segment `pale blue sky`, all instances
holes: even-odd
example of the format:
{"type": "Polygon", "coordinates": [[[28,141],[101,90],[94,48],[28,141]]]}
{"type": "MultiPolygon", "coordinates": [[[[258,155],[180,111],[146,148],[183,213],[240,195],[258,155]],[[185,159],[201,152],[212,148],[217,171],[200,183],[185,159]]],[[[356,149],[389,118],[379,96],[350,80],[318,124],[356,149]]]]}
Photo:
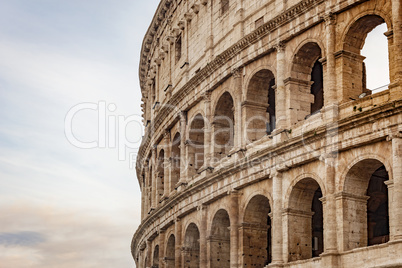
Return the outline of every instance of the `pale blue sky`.
{"type": "MultiPolygon", "coordinates": [[[[0,233],[0,263],[2,268],[93,267],[135,267],[130,252],[131,238],[140,221],[140,193],[136,176],[130,160],[138,148],[142,130],[140,119],[140,92],[138,78],[138,61],[143,38],[159,1],[112,0],[0,0],[0,233]],[[130,122],[127,127],[120,127],[125,130],[132,148],[126,150],[116,148],[108,141],[105,148],[84,149],[73,146],[65,136],[65,119],[72,107],[83,103],[115,105],[117,110],[106,110],[106,119],[113,120],[124,119],[130,122]]],[[[82,141],[90,142],[98,139],[98,112],[93,110],[84,110],[75,115],[72,126],[73,134],[82,141]]],[[[375,54],[382,50],[377,41],[371,49],[375,54]]],[[[375,67],[384,70],[379,64],[375,63],[375,67]]],[[[375,81],[382,85],[386,82],[375,81]]]]}
{"type": "MultiPolygon", "coordinates": [[[[1,268],[36,267],[135,267],[130,252],[131,238],[140,221],[140,193],[134,169],[130,167],[129,154],[135,153],[141,136],[140,115],[140,92],[138,80],[138,62],[142,40],[159,1],[107,0],[0,0],[0,220],[0,263],[1,268]],[[108,143],[106,148],[80,149],[70,144],[64,133],[65,118],[71,108],[83,102],[115,104],[116,111],[107,111],[107,118],[131,118],[126,129],[133,148],[122,151],[108,143]],[[126,161],[119,160],[119,153],[127,156],[126,161]]],[[[86,110],[76,114],[72,126],[74,135],[82,141],[92,141],[98,137],[98,111],[86,110]]]]}

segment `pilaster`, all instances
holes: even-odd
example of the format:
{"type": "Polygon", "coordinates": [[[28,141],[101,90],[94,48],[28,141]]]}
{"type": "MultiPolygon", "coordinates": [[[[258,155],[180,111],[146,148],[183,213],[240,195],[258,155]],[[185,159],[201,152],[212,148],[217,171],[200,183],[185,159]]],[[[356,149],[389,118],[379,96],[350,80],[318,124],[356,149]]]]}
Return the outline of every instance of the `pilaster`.
{"type": "Polygon", "coordinates": [[[233,268],[237,268],[239,265],[239,226],[239,192],[235,190],[230,192],[230,215],[232,215],[231,219],[230,220],[230,258],[231,262],[230,266],[233,268]]]}
{"type": "Polygon", "coordinates": [[[282,184],[283,174],[275,169],[272,173],[273,187],[273,211],[272,216],[273,214],[272,223],[272,265],[278,265],[283,264],[284,260],[284,251],[283,230],[282,225],[283,227],[282,212],[282,184]]]}
{"type": "Polygon", "coordinates": [[[182,223],[180,218],[177,218],[175,221],[175,268],[179,268],[183,267],[182,264],[181,248],[182,246],[182,223]]]}
{"type": "Polygon", "coordinates": [[[392,140],[392,173],[393,183],[389,181],[388,186],[392,193],[389,200],[390,232],[391,240],[398,240],[402,239],[402,175],[402,129],[397,131],[390,137],[392,140]]]}
{"type": "Polygon", "coordinates": [[[277,64],[277,76],[276,80],[277,82],[275,103],[276,111],[276,131],[272,134],[275,135],[275,133],[279,133],[286,128],[286,117],[287,119],[286,110],[286,104],[285,79],[285,69],[286,65],[285,56],[285,44],[281,42],[274,46],[277,52],[276,56],[277,64]]]}
{"type": "Polygon", "coordinates": [[[200,226],[199,225],[200,237],[200,268],[207,268],[208,263],[207,254],[207,250],[206,246],[207,242],[206,240],[207,236],[207,206],[201,205],[196,209],[198,209],[200,226]]]}

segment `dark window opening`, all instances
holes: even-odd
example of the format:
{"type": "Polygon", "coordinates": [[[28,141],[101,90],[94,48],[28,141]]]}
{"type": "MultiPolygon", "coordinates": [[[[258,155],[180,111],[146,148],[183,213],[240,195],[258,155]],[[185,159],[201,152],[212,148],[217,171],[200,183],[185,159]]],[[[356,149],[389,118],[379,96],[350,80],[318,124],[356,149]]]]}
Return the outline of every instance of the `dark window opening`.
{"type": "Polygon", "coordinates": [[[275,79],[272,79],[270,82],[269,86],[268,95],[268,105],[267,111],[269,119],[269,121],[267,124],[267,133],[269,136],[276,127],[276,115],[275,96],[275,92],[274,87],[275,83],[275,79]]]}
{"type": "Polygon", "coordinates": [[[258,19],[255,21],[255,29],[256,29],[263,25],[264,21],[264,18],[262,17],[258,19]]]}
{"type": "Polygon", "coordinates": [[[222,15],[226,13],[229,9],[229,0],[222,0],[221,3],[221,13],[222,15]]]}
{"type": "Polygon", "coordinates": [[[389,241],[389,230],[388,197],[388,189],[384,182],[389,179],[385,166],[380,166],[372,175],[370,179],[369,184],[367,191],[367,195],[369,198],[367,205],[367,223],[368,245],[373,245],[385,243],[389,241]]]}
{"type": "Polygon", "coordinates": [[[320,188],[318,188],[315,192],[313,199],[312,206],[312,212],[314,212],[312,220],[312,257],[318,257],[324,251],[323,242],[323,207],[322,202],[318,199],[322,198],[322,193],[320,188]]]}
{"type": "Polygon", "coordinates": [[[181,34],[177,37],[175,45],[175,52],[176,64],[179,61],[182,55],[182,39],[181,34]]]}
{"type": "Polygon", "coordinates": [[[313,83],[311,86],[311,92],[314,96],[314,101],[311,105],[311,113],[314,113],[318,111],[322,108],[324,104],[323,87],[323,68],[321,63],[317,60],[314,65],[312,71],[311,76],[311,80],[313,83]]]}

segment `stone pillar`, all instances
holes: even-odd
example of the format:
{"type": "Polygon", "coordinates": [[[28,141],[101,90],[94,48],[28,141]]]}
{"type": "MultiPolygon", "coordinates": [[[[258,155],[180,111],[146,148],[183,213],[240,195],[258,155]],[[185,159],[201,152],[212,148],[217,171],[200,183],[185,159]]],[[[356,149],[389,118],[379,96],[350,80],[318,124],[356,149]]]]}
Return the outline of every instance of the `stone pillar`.
{"type": "Polygon", "coordinates": [[[276,104],[275,102],[276,110],[276,130],[273,134],[280,132],[282,130],[286,129],[286,102],[285,81],[284,83],[285,77],[285,68],[287,65],[285,59],[285,46],[283,43],[279,43],[275,48],[277,51],[277,62],[276,93],[275,91],[276,97],[276,104]]]}
{"type": "Polygon", "coordinates": [[[164,268],[165,266],[165,249],[166,248],[165,241],[165,234],[166,234],[165,230],[161,229],[159,232],[159,268],[164,268]]]}
{"type": "Polygon", "coordinates": [[[147,255],[147,263],[144,265],[149,268],[152,266],[152,245],[151,241],[147,241],[146,245],[147,255]]]}
{"type": "Polygon", "coordinates": [[[324,16],[326,31],[326,43],[327,47],[326,66],[326,71],[324,83],[324,106],[328,106],[337,102],[336,70],[335,59],[336,30],[336,15],[331,13],[324,16]]]}
{"type": "Polygon", "coordinates": [[[329,154],[325,156],[325,179],[327,190],[326,196],[322,199],[324,211],[324,253],[337,253],[337,219],[336,214],[335,191],[335,179],[336,175],[335,171],[337,154],[329,154]]]}
{"type": "Polygon", "coordinates": [[[283,249],[283,243],[284,245],[283,236],[283,230],[282,225],[283,227],[282,214],[282,173],[275,170],[272,175],[273,183],[273,205],[272,236],[272,264],[281,264],[284,262],[283,249]]]}
{"type": "Polygon", "coordinates": [[[207,206],[202,205],[198,207],[198,208],[200,224],[199,228],[200,236],[200,241],[199,239],[200,247],[200,268],[207,268],[208,263],[207,254],[207,250],[206,246],[207,242],[207,206]]]}
{"type": "Polygon", "coordinates": [[[182,244],[182,226],[181,219],[179,218],[177,218],[175,222],[175,268],[179,268],[183,267],[182,264],[181,250],[182,244]]]}
{"type": "Polygon", "coordinates": [[[212,127],[213,117],[211,113],[211,92],[206,92],[203,97],[204,105],[205,119],[204,117],[205,122],[204,127],[204,168],[207,168],[211,166],[211,162],[213,150],[212,144],[211,139],[212,141],[212,127]]]}
{"type": "Polygon", "coordinates": [[[245,144],[243,143],[244,139],[242,139],[242,111],[241,107],[242,97],[243,73],[243,68],[238,68],[232,71],[233,76],[234,100],[234,146],[232,150],[237,151],[241,148],[245,148],[245,144]]]}
{"type": "Polygon", "coordinates": [[[157,206],[158,199],[157,198],[158,191],[157,190],[157,184],[156,182],[157,178],[156,173],[157,175],[157,146],[155,145],[152,149],[152,158],[151,162],[152,168],[152,173],[150,174],[151,184],[152,186],[151,191],[151,209],[155,209],[157,206]]]}
{"type": "Polygon", "coordinates": [[[240,249],[239,251],[239,202],[238,204],[239,195],[238,191],[235,190],[231,192],[230,207],[230,213],[232,216],[230,220],[230,267],[235,268],[239,267],[238,266],[240,249]]]}
{"type": "Polygon", "coordinates": [[[395,73],[394,81],[391,81],[392,84],[396,83],[400,83],[402,79],[402,5],[400,0],[392,0],[392,9],[393,31],[393,64],[392,68],[394,68],[394,75],[395,73]]]}
{"type": "Polygon", "coordinates": [[[186,171],[187,166],[186,165],[186,159],[187,159],[185,142],[186,140],[186,132],[187,116],[186,112],[182,111],[181,110],[180,117],[180,138],[181,136],[180,145],[180,174],[179,185],[184,184],[187,182],[186,171]]]}
{"type": "MultiPolygon", "coordinates": [[[[147,212],[146,209],[146,204],[145,206],[146,198],[146,182],[144,183],[141,182],[141,220],[143,220],[144,219],[147,212]]],[[[141,175],[141,177],[146,175],[144,174],[145,175],[141,175]]]]}
{"type": "Polygon", "coordinates": [[[402,239],[402,183],[402,131],[398,131],[400,132],[396,134],[392,138],[392,153],[393,161],[392,159],[393,168],[392,166],[393,178],[393,187],[390,185],[388,185],[392,187],[392,194],[390,195],[389,202],[390,229],[390,236],[392,240],[397,240],[402,239]]]}
{"type": "Polygon", "coordinates": [[[145,168],[146,191],[145,202],[145,212],[146,214],[150,212],[149,211],[152,205],[150,201],[150,195],[151,191],[150,182],[151,177],[150,179],[149,164],[149,162],[148,162],[145,168]]]}
{"type": "Polygon", "coordinates": [[[170,193],[170,188],[171,190],[174,186],[173,187],[170,185],[171,181],[171,166],[170,162],[171,156],[171,149],[170,142],[171,138],[170,131],[166,131],[164,135],[164,144],[165,148],[164,163],[164,192],[163,197],[166,198],[168,197],[170,193]]]}

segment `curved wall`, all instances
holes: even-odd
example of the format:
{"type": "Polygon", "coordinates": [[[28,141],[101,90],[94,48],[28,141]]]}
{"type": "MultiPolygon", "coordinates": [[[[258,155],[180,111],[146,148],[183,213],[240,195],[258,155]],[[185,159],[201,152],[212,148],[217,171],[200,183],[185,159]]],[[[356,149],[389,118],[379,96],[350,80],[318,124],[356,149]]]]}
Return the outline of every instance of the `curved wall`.
{"type": "Polygon", "coordinates": [[[390,267],[402,262],[401,257],[390,254],[402,250],[402,107],[402,91],[400,83],[402,76],[402,29],[392,25],[401,25],[401,8],[398,0],[342,1],[308,0],[299,1],[183,0],[162,0],[145,37],[141,53],[140,74],[146,132],[138,154],[137,173],[142,192],[142,222],[132,240],[132,253],[138,267],[305,267],[351,267],[356,265],[390,267]],[[385,34],[388,41],[390,84],[386,90],[379,93],[366,88],[364,57],[361,52],[367,33],[384,22],[388,30],[385,34]]]}

